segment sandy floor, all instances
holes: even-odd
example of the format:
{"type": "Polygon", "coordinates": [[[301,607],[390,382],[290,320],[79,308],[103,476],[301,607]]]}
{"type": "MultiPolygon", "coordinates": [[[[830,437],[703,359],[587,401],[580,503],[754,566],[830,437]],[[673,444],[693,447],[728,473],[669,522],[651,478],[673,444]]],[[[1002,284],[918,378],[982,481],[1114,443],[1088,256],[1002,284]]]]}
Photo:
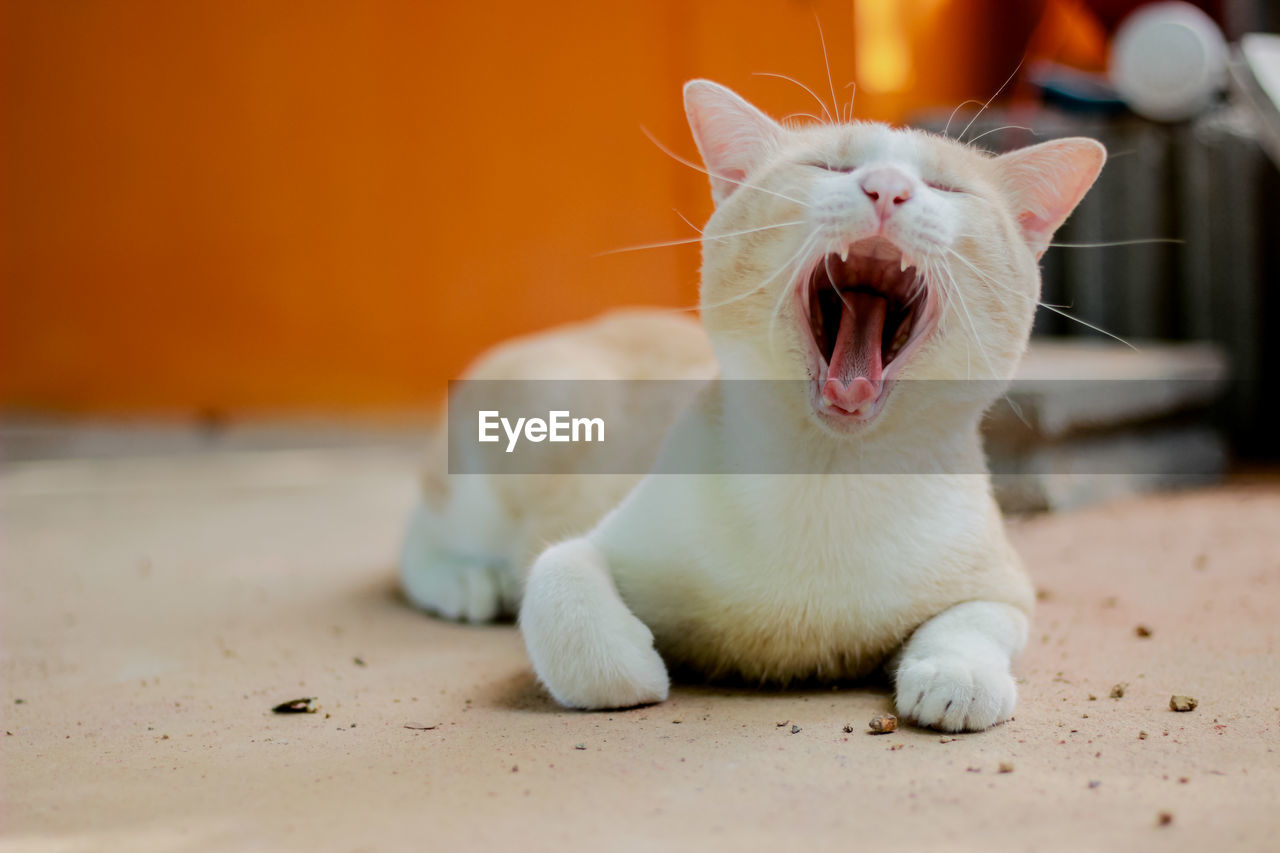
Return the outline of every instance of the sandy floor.
{"type": "Polygon", "coordinates": [[[0,558],[3,562],[2,756],[4,850],[441,850],[511,846],[519,850],[769,849],[1276,850],[1280,836],[1280,486],[1259,485],[1126,503],[1015,524],[1015,538],[1044,593],[1031,646],[1017,667],[1024,681],[1016,720],[987,733],[952,738],[914,729],[873,737],[865,722],[890,704],[881,687],[771,694],[683,686],[662,706],[619,713],[573,714],[554,707],[535,687],[514,628],[454,626],[409,611],[394,594],[392,561],[412,487],[412,459],[401,451],[227,453],[162,460],[55,461],[11,466],[0,476],[0,558]],[[273,704],[302,696],[318,697],[315,715],[273,716],[273,704]],[[1174,692],[1200,700],[1190,714],[1168,710],[1174,692]]]}

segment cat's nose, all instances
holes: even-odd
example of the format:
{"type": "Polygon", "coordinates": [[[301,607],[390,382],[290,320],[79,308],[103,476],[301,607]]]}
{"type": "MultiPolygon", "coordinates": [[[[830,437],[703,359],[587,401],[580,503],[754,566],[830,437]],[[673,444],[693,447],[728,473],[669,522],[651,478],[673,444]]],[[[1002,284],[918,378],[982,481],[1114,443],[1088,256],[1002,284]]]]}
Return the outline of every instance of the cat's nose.
{"type": "Polygon", "coordinates": [[[913,193],[913,183],[910,177],[900,169],[890,166],[879,166],[871,169],[861,176],[859,184],[863,192],[872,202],[881,220],[885,220],[895,208],[910,200],[913,193]]]}

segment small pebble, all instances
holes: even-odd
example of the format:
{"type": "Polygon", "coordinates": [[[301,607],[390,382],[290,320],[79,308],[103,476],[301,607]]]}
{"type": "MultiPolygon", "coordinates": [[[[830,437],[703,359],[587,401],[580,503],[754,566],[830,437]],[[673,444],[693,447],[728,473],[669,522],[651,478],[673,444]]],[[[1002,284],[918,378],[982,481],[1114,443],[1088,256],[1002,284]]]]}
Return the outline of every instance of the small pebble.
{"type": "Polygon", "coordinates": [[[799,733],[803,729],[797,725],[792,725],[790,731],[793,734],[799,733]]]}
{"type": "Polygon", "coordinates": [[[1110,698],[1115,699],[1123,698],[1128,683],[1117,683],[1110,689],[1110,698]]]}
{"type": "Polygon", "coordinates": [[[843,727],[843,733],[851,733],[855,730],[852,724],[847,723],[843,727]]]}
{"type": "Polygon", "coordinates": [[[1195,698],[1183,695],[1173,695],[1170,699],[1169,706],[1172,711],[1179,712],[1186,712],[1194,710],[1197,706],[1198,702],[1195,698]]]}
{"type": "Polygon", "coordinates": [[[305,697],[281,703],[275,706],[271,710],[277,714],[299,714],[304,713],[309,714],[316,713],[317,709],[314,697],[308,698],[305,697]]]}
{"type": "Polygon", "coordinates": [[[1011,773],[1014,769],[1013,763],[1008,761],[1001,761],[998,766],[998,773],[1011,773]]]}
{"type": "Polygon", "coordinates": [[[585,743],[579,743],[575,744],[575,749],[579,750],[583,750],[587,749],[585,743]]]}
{"type": "Polygon", "coordinates": [[[1157,815],[1157,825],[1162,827],[1170,825],[1173,821],[1173,816],[1171,812],[1163,811],[1157,815]]]}
{"type": "Polygon", "coordinates": [[[1134,628],[1136,636],[1142,638],[1149,638],[1152,634],[1152,629],[1146,625],[1140,624],[1134,628]]]}
{"type": "Polygon", "coordinates": [[[891,714],[880,714],[872,718],[868,724],[871,732],[878,734],[890,733],[897,729],[897,717],[891,714]]]}

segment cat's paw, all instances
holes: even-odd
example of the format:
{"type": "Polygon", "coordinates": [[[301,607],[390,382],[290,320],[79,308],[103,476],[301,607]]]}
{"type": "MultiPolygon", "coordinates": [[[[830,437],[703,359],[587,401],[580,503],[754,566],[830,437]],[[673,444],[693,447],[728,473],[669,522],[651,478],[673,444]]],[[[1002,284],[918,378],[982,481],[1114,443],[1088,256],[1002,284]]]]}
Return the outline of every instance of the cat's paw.
{"type": "Polygon", "coordinates": [[[592,630],[590,640],[580,637],[553,636],[572,629],[570,625],[550,626],[523,619],[528,612],[527,605],[522,617],[525,640],[537,675],[556,701],[567,707],[591,710],[633,707],[665,701],[669,691],[669,679],[665,664],[654,648],[650,630],[629,613],[625,621],[605,632],[592,630]]]}
{"type": "Polygon", "coordinates": [[[1016,702],[1016,686],[1007,666],[953,655],[944,655],[904,662],[896,676],[896,706],[899,715],[923,726],[951,732],[983,730],[1011,718],[1016,702]]]}
{"type": "Polygon", "coordinates": [[[491,622],[506,611],[500,574],[496,567],[476,561],[437,556],[432,559],[403,560],[401,568],[401,585],[408,600],[417,607],[446,619],[476,623],[491,622]]]}
{"type": "Polygon", "coordinates": [[[621,602],[602,555],[586,540],[572,540],[550,547],[534,564],[521,608],[520,625],[536,675],[558,702],[568,707],[593,710],[630,707],[664,701],[668,696],[669,680],[665,664],[654,648],[652,631],[621,602]]]}

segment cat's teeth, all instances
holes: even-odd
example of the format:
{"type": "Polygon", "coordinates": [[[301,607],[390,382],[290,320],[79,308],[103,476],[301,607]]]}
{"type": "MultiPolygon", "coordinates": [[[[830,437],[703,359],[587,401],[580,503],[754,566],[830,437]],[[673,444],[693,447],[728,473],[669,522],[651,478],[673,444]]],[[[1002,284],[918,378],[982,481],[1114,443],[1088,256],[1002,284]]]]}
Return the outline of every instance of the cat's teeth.
{"type": "Polygon", "coordinates": [[[909,265],[907,256],[903,254],[900,261],[900,272],[905,272],[909,265]]]}
{"type": "Polygon", "coordinates": [[[840,256],[842,262],[847,262],[849,253],[849,249],[847,245],[840,250],[840,256]]]}

